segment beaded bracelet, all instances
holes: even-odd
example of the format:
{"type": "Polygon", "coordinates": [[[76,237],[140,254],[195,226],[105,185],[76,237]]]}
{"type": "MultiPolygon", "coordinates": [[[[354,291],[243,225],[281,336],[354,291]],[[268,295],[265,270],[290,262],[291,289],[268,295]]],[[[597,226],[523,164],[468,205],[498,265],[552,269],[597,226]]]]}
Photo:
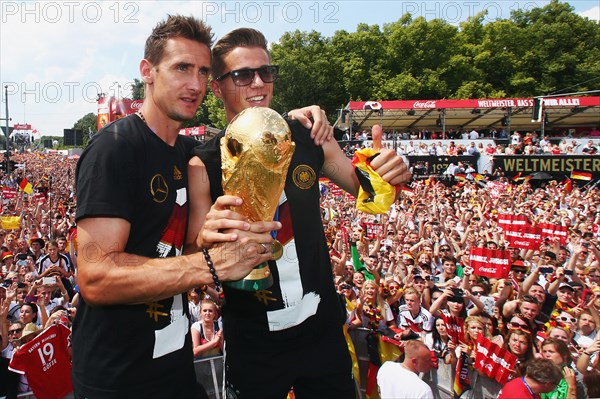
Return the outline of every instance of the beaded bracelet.
{"type": "Polygon", "coordinates": [[[221,284],[215,269],[207,248],[203,248],[202,250],[204,255],[205,260],[208,266],[209,270],[211,274],[217,290],[218,291],[220,290],[221,284]]]}

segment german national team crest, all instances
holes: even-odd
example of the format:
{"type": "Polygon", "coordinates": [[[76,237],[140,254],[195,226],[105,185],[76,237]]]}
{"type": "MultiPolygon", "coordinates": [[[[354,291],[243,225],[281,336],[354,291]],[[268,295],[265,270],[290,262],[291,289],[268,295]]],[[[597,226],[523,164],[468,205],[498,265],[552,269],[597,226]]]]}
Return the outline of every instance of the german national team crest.
{"type": "Polygon", "coordinates": [[[310,166],[306,165],[299,165],[292,171],[292,178],[294,183],[298,188],[303,189],[308,189],[313,186],[316,180],[316,173],[310,166]]]}

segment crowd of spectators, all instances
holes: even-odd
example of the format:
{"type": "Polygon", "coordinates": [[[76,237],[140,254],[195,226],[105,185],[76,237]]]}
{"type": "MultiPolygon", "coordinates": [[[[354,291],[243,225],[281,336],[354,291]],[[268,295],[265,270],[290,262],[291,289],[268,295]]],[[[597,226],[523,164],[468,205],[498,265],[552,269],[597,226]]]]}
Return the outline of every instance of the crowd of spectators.
{"type": "Polygon", "coordinates": [[[76,159],[59,154],[29,153],[9,154],[16,167],[8,173],[3,171],[0,183],[2,191],[1,202],[2,227],[0,231],[1,277],[0,291],[1,355],[0,364],[0,395],[11,397],[31,389],[26,376],[8,372],[8,363],[21,346],[25,345],[45,329],[60,322],[69,326],[76,311],[77,300],[76,271],[75,224],[74,219],[76,202],[73,184],[76,159]]]}
{"type": "MultiPolygon", "coordinates": [[[[600,192],[591,184],[570,191],[554,180],[541,187],[533,187],[527,182],[517,185],[501,177],[504,191],[492,190],[480,182],[463,182],[453,185],[431,181],[414,181],[385,215],[369,215],[356,210],[353,199],[324,184],[321,205],[326,236],[330,244],[333,273],[338,291],[346,306],[348,327],[385,332],[399,342],[422,340],[442,363],[453,364],[461,353],[474,357],[473,347],[478,334],[482,334],[511,352],[519,359],[512,376],[522,376],[530,359],[544,357],[572,371],[564,371],[563,391],[577,390],[577,397],[584,397],[586,386],[583,381],[596,381],[600,375],[600,343],[596,335],[600,322],[600,244],[600,192]],[[557,240],[546,241],[538,248],[528,251],[510,247],[497,223],[500,214],[524,215],[533,223],[552,223],[568,226],[568,239],[563,245],[557,240]],[[469,264],[469,254],[472,247],[510,250],[511,270],[508,278],[496,279],[476,276],[469,264]],[[465,319],[465,342],[454,342],[446,330],[442,315],[465,319]]],[[[17,189],[16,197],[2,196],[3,228],[0,232],[1,257],[0,316],[2,323],[2,372],[4,376],[11,355],[43,329],[59,322],[69,325],[77,308],[76,253],[74,218],[76,204],[73,182],[76,160],[62,155],[27,153],[11,155],[19,167],[1,180],[3,189],[17,189]],[[34,188],[28,196],[18,187],[24,177],[34,188]],[[4,226],[13,217],[19,217],[17,225],[4,226]]],[[[223,344],[219,308],[223,297],[213,286],[203,286],[189,292],[189,304],[195,357],[221,355],[223,344]]],[[[20,393],[29,390],[26,377],[15,377],[16,388],[20,393]]],[[[586,384],[590,397],[600,396],[595,385],[586,384]]]]}
{"type": "MultiPolygon", "coordinates": [[[[481,140],[467,138],[463,140],[474,140],[467,144],[450,140],[441,141],[439,138],[437,142],[433,140],[414,142],[413,139],[398,141],[388,139],[382,144],[386,148],[395,148],[399,155],[431,155],[435,156],[448,155],[454,156],[459,155],[485,155],[489,156],[500,155],[574,155],[579,154],[594,155],[598,154],[600,142],[591,139],[584,145],[575,140],[566,138],[560,139],[559,143],[546,137],[539,137],[536,132],[527,132],[522,135],[516,130],[510,137],[507,143],[488,142],[484,144],[481,140]]],[[[362,143],[349,142],[344,147],[344,151],[351,156],[356,150],[362,147],[362,143]]]]}
{"type": "MultiPolygon", "coordinates": [[[[518,358],[512,377],[522,377],[528,361],[541,357],[549,358],[558,365],[570,367],[577,378],[577,397],[584,397],[583,376],[592,380],[600,375],[597,330],[600,325],[600,277],[599,262],[600,192],[590,184],[571,191],[555,180],[542,187],[533,187],[527,183],[517,185],[501,177],[504,191],[493,193],[484,183],[464,182],[451,186],[432,180],[414,182],[385,215],[373,216],[356,211],[352,198],[340,196],[338,190],[328,190],[323,199],[323,210],[326,229],[330,241],[334,274],[339,292],[345,299],[349,328],[365,327],[400,340],[417,339],[424,341],[442,362],[454,364],[462,351],[474,362],[477,334],[483,334],[518,358]],[[509,246],[497,219],[502,214],[525,215],[531,223],[551,223],[568,227],[568,238],[562,245],[558,239],[544,240],[538,249],[525,250],[509,246]],[[509,250],[512,268],[507,278],[495,279],[475,275],[469,261],[470,250],[475,247],[509,250]],[[464,320],[465,339],[460,343],[450,339],[442,318],[443,314],[464,320]],[[568,348],[568,352],[561,352],[562,344],[568,348]]],[[[564,393],[567,386],[569,372],[565,372],[564,393]]],[[[597,396],[593,383],[588,389],[597,396]]]]}
{"type": "MultiPolygon", "coordinates": [[[[387,131],[383,132],[382,140],[395,140],[399,141],[418,140],[472,140],[488,138],[489,139],[510,139],[515,144],[516,137],[526,137],[517,131],[509,132],[507,128],[503,127],[499,129],[496,128],[486,129],[479,131],[474,128],[470,129],[450,129],[447,131],[439,131],[424,129],[399,132],[395,131],[387,131]]],[[[576,137],[591,137],[596,138],[600,137],[600,131],[597,126],[588,131],[584,131],[577,135],[574,135],[570,132],[554,132],[550,131],[546,133],[546,137],[564,137],[568,139],[576,137]]],[[[352,135],[347,128],[342,136],[342,141],[359,140],[359,141],[368,140],[371,132],[367,129],[357,130],[358,126],[354,126],[352,135]]],[[[537,132],[527,132],[534,140],[539,136],[537,132]]]]}

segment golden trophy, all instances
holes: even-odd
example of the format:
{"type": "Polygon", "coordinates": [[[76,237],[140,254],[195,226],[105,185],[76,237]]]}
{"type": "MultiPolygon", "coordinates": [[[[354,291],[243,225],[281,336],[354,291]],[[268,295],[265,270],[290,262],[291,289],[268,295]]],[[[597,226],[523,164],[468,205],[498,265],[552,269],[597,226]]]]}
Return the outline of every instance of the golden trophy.
{"type": "MultiPolygon", "coordinates": [[[[243,204],[232,209],[248,218],[249,222],[260,221],[272,221],[276,211],[285,183],[287,173],[295,147],[287,122],[276,112],[268,108],[257,107],[245,109],[230,122],[220,143],[222,167],[222,186],[225,194],[238,196],[243,199],[243,204]]],[[[264,263],[254,268],[244,279],[227,283],[231,287],[248,291],[258,291],[270,287],[273,281],[268,263],[264,263]]],[[[273,260],[282,256],[281,244],[275,240],[271,248],[273,260]]]]}

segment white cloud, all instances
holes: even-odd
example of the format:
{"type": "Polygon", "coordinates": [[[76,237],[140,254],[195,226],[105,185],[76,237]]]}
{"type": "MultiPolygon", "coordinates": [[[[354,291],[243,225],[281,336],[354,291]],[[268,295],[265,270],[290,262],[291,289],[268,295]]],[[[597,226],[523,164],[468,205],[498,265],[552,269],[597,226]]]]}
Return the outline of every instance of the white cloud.
{"type": "Polygon", "coordinates": [[[587,10],[580,12],[580,16],[581,15],[590,19],[593,20],[600,22],[600,6],[595,6],[588,10],[587,10]]]}
{"type": "MultiPolygon", "coordinates": [[[[354,31],[358,23],[377,24],[396,21],[404,12],[413,11],[418,15],[455,19],[452,6],[463,2],[420,1],[408,2],[386,1],[324,1],[262,0],[250,2],[231,1],[39,1],[1,0],[0,5],[0,85],[10,84],[9,111],[13,123],[29,123],[44,133],[61,134],[63,128],[69,128],[85,114],[97,111],[94,101],[98,90],[113,94],[120,83],[122,95],[129,95],[128,84],[139,77],[139,62],[143,55],[144,41],[154,26],[168,14],[194,15],[211,25],[217,39],[236,27],[251,27],[261,30],[270,42],[276,42],[284,32],[298,29],[302,31],[316,30],[329,37],[337,30],[354,31]]],[[[571,2],[581,14],[596,20],[600,19],[600,12],[597,1],[571,2]]],[[[548,1],[518,1],[512,2],[489,2],[502,5],[502,16],[509,16],[505,5],[538,6],[548,1]]],[[[468,16],[466,9],[459,12],[460,18],[468,16]]],[[[464,2],[464,4],[484,4],[476,2],[464,2]]],[[[0,117],[5,115],[1,106],[0,117]]],[[[4,102],[4,90],[1,95],[4,102]]]]}

